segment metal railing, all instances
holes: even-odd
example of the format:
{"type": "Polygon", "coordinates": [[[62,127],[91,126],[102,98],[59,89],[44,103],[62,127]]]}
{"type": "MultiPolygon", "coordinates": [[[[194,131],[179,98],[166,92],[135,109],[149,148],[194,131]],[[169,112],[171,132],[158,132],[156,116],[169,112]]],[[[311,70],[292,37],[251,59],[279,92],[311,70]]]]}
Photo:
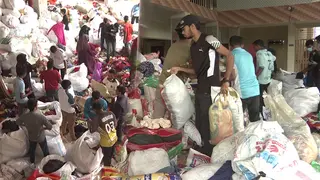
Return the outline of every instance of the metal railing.
{"type": "Polygon", "coordinates": [[[212,10],[217,7],[217,0],[187,0],[193,3],[209,9],[213,9],[212,10]]]}

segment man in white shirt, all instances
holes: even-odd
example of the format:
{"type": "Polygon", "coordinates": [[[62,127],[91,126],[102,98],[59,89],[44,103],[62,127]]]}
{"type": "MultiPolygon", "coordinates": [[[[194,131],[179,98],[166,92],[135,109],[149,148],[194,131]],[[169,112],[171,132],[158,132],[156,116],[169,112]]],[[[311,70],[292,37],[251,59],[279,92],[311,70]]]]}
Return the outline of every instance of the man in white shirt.
{"type": "Polygon", "coordinates": [[[63,119],[60,129],[61,129],[61,135],[65,136],[67,133],[67,128],[70,135],[70,136],[73,142],[74,141],[77,139],[75,135],[74,129],[76,117],[76,112],[74,107],[74,103],[75,103],[74,97],[69,91],[69,90],[71,87],[71,82],[68,80],[63,80],[61,83],[61,87],[59,88],[58,93],[59,101],[62,113],[63,119]]]}
{"type": "Polygon", "coordinates": [[[55,46],[51,46],[50,49],[50,58],[53,59],[54,65],[54,69],[60,71],[61,78],[64,79],[65,73],[66,75],[67,63],[66,64],[67,57],[65,55],[63,50],[55,46]]]}

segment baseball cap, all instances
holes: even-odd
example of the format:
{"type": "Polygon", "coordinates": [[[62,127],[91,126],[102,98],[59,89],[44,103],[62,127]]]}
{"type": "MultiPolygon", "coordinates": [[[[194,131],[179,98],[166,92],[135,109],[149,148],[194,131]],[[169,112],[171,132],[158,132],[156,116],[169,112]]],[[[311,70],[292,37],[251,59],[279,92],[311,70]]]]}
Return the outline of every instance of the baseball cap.
{"type": "Polygon", "coordinates": [[[193,24],[197,24],[200,23],[200,22],[197,16],[193,15],[188,15],[184,17],[183,17],[179,23],[176,28],[176,30],[180,30],[184,28],[184,26],[189,26],[193,24]]]}

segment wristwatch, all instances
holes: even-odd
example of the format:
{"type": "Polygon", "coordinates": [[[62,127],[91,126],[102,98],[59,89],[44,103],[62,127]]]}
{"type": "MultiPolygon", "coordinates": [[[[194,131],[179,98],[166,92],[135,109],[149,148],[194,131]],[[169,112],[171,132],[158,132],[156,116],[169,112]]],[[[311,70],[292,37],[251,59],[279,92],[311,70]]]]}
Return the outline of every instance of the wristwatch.
{"type": "Polygon", "coordinates": [[[229,80],[225,78],[224,77],[221,81],[221,84],[223,84],[227,82],[230,83],[230,80],[229,80]]]}

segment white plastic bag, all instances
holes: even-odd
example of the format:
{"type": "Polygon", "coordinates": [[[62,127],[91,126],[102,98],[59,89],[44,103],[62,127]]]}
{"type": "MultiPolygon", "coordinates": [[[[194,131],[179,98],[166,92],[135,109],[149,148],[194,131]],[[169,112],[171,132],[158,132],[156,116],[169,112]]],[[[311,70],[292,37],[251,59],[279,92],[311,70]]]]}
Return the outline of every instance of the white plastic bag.
{"type": "Polygon", "coordinates": [[[26,133],[23,129],[18,129],[20,130],[16,131],[6,134],[2,134],[0,137],[0,164],[8,161],[13,159],[20,158],[27,154],[28,150],[28,139],[26,133]]]}
{"type": "Polygon", "coordinates": [[[76,168],[79,172],[84,173],[90,173],[101,167],[100,166],[103,156],[102,149],[100,148],[96,151],[90,148],[91,147],[98,146],[100,141],[100,137],[99,133],[95,133],[91,134],[88,130],[78,139],[75,142],[69,150],[68,148],[67,156],[67,160],[71,161],[77,168],[76,168]],[[90,141],[91,143],[88,142],[90,141]]]}
{"type": "Polygon", "coordinates": [[[191,148],[190,148],[186,163],[186,166],[189,167],[193,167],[193,168],[203,164],[210,164],[211,158],[206,155],[199,152],[191,148]]]}
{"type": "Polygon", "coordinates": [[[35,98],[40,98],[46,95],[46,90],[45,92],[44,85],[41,83],[36,83],[35,80],[31,79],[32,91],[33,89],[34,95],[37,97],[35,98]]]}
{"type": "Polygon", "coordinates": [[[84,63],[82,63],[78,72],[75,72],[68,75],[68,78],[71,82],[72,86],[74,90],[74,91],[81,92],[87,89],[89,85],[89,80],[87,78],[88,69],[84,63]]]}
{"type": "Polygon", "coordinates": [[[303,119],[296,115],[292,108],[286,103],[284,98],[281,94],[274,97],[267,95],[264,100],[266,106],[271,112],[272,120],[277,121],[281,126],[284,130],[284,133],[293,143],[298,152],[300,159],[308,163],[310,163],[317,158],[317,154],[318,152],[316,143],[312,136],[311,132],[309,127],[303,119]]]}
{"type": "Polygon", "coordinates": [[[237,144],[235,157],[232,162],[232,166],[234,171],[238,174],[244,174],[247,179],[253,179],[257,177],[261,171],[265,173],[267,178],[275,179],[279,179],[281,176],[291,164],[295,164],[299,159],[298,154],[294,146],[290,140],[282,134],[283,130],[278,123],[273,121],[269,122],[263,121],[257,121],[259,122],[250,123],[243,133],[239,137],[238,146],[237,144]]]}
{"type": "Polygon", "coordinates": [[[186,122],[184,126],[184,133],[191,139],[199,146],[202,146],[202,141],[201,136],[198,130],[193,123],[193,122],[190,121],[190,120],[186,122]]]}
{"type": "Polygon", "coordinates": [[[184,180],[207,180],[209,179],[221,168],[222,164],[203,164],[199,166],[198,166],[183,174],[181,177],[184,180]]]}
{"type": "Polygon", "coordinates": [[[21,173],[27,168],[31,165],[31,164],[28,157],[26,158],[24,158],[14,159],[6,163],[6,165],[7,165],[14,169],[18,172],[21,173]]]}
{"type": "Polygon", "coordinates": [[[269,95],[274,96],[279,95],[277,94],[282,94],[282,83],[283,82],[272,79],[270,85],[269,85],[267,90],[269,95]]]}
{"type": "Polygon", "coordinates": [[[10,15],[4,15],[6,16],[2,16],[2,19],[1,17],[2,22],[10,28],[14,28],[17,27],[20,23],[19,19],[17,17],[10,15]]]}
{"type": "Polygon", "coordinates": [[[137,151],[131,152],[129,156],[129,160],[128,175],[131,176],[147,174],[151,174],[156,172],[166,167],[170,167],[170,161],[167,153],[165,150],[157,148],[152,148],[145,150],[141,151],[137,151]]]}
{"type": "Polygon", "coordinates": [[[216,164],[223,163],[229,160],[233,160],[235,154],[238,137],[239,132],[223,140],[213,148],[212,154],[211,157],[211,163],[216,164]]]}
{"type": "MultiPolygon", "coordinates": [[[[240,96],[237,92],[237,91],[232,88],[229,88],[229,93],[226,100],[228,103],[229,108],[232,113],[233,128],[233,132],[236,133],[244,130],[244,116],[243,112],[242,103],[240,96]]],[[[212,102],[216,101],[215,100],[215,99],[220,92],[220,87],[211,87],[211,94],[212,102]]]]}
{"type": "Polygon", "coordinates": [[[24,9],[26,4],[25,3],[23,0],[4,0],[4,1],[6,8],[11,9],[15,9],[19,10],[24,9]]]}
{"type": "Polygon", "coordinates": [[[62,156],[65,156],[66,154],[66,149],[64,144],[60,135],[56,135],[58,136],[46,136],[47,143],[50,155],[51,154],[62,156]]]}
{"type": "Polygon", "coordinates": [[[169,76],[164,83],[164,88],[162,92],[161,93],[168,109],[171,114],[171,119],[173,123],[173,127],[177,129],[181,129],[184,125],[191,117],[194,114],[195,110],[194,104],[192,102],[191,98],[185,85],[181,80],[180,78],[173,74],[173,75],[169,76]]]}
{"type": "Polygon", "coordinates": [[[10,30],[6,25],[1,22],[0,23],[0,39],[4,38],[8,36],[10,32],[10,30]]]}
{"type": "Polygon", "coordinates": [[[319,91],[317,87],[312,87],[310,88],[305,88],[288,90],[284,95],[284,97],[289,106],[301,117],[303,117],[313,112],[317,112],[318,106],[318,105],[320,101],[319,91]]]}
{"type": "Polygon", "coordinates": [[[60,177],[63,177],[69,179],[72,177],[71,175],[76,168],[75,165],[70,162],[68,162],[67,163],[64,158],[58,155],[50,155],[43,158],[38,166],[39,168],[39,173],[44,174],[46,174],[43,171],[43,166],[47,164],[49,160],[58,160],[62,162],[66,162],[62,167],[60,169],[55,172],[54,172],[50,174],[56,175],[60,177]]]}

